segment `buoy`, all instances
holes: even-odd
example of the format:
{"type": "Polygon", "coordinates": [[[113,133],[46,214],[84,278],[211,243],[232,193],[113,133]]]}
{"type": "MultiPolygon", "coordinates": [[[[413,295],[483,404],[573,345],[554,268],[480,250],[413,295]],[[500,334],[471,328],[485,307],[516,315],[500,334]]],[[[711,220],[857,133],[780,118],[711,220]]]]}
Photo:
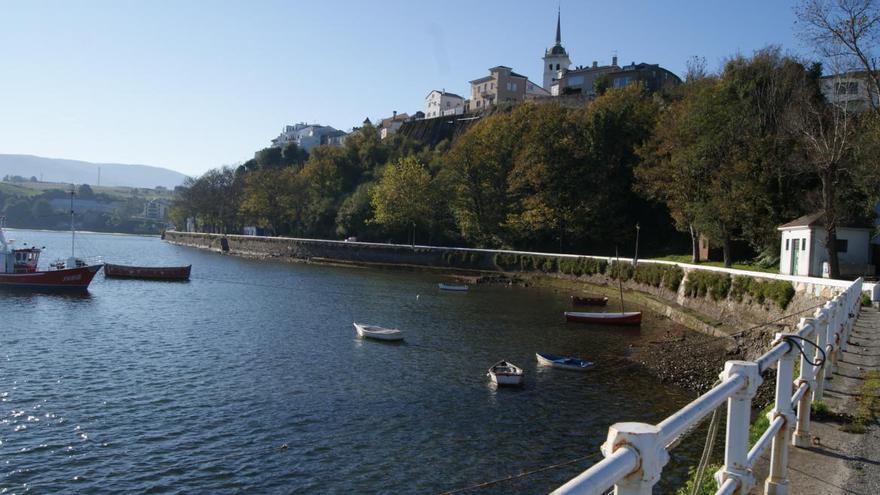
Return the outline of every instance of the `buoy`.
{"type": "Polygon", "coordinates": [[[286,450],[290,447],[287,446],[289,445],[285,443],[286,444],[281,444],[283,445],[279,448],[282,450],[286,450]]]}

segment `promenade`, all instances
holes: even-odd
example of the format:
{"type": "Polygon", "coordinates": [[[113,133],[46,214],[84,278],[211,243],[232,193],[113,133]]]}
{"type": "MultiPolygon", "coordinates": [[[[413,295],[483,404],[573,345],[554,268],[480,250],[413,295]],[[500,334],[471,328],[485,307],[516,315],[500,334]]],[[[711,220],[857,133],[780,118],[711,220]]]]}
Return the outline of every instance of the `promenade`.
{"type": "MultiPolygon", "coordinates": [[[[868,495],[880,493],[880,426],[875,419],[870,422],[865,433],[849,433],[841,429],[845,416],[856,414],[858,407],[858,399],[865,381],[866,372],[880,370],[880,312],[873,308],[862,308],[860,315],[853,328],[846,348],[838,362],[838,369],[828,381],[824,393],[824,399],[832,413],[839,415],[835,420],[812,420],[813,447],[791,449],[789,472],[791,494],[810,495],[853,494],[868,495]]],[[[769,454],[765,454],[765,461],[759,467],[757,479],[765,478],[769,454]]],[[[762,493],[762,487],[757,487],[750,493],[762,493]]]]}

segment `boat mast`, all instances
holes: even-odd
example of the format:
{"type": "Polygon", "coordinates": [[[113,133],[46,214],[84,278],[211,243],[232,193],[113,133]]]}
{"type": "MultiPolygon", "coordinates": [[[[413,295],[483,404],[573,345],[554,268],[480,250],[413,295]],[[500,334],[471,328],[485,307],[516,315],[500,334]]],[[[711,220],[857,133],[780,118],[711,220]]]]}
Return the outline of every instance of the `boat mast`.
{"type": "Polygon", "coordinates": [[[71,258],[73,259],[75,256],[75,236],[74,213],[74,208],[73,204],[75,192],[75,185],[71,183],[70,202],[70,209],[71,231],[72,236],[71,243],[71,258]]]}
{"type": "Polygon", "coordinates": [[[617,268],[618,272],[617,274],[619,289],[620,304],[620,308],[621,316],[624,312],[624,302],[622,288],[622,267],[620,262],[618,250],[617,245],[615,248],[615,255],[617,262],[617,268]]]}

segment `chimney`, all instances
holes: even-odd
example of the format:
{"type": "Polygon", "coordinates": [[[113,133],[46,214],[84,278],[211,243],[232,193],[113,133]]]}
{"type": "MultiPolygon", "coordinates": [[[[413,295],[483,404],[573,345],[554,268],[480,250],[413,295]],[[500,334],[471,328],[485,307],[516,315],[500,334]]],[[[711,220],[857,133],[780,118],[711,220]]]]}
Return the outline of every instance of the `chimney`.
{"type": "Polygon", "coordinates": [[[393,112],[392,120],[395,119],[397,115],[397,111],[396,110],[394,111],[393,112]]]}
{"type": "Polygon", "coordinates": [[[593,61],[592,64],[592,68],[596,68],[598,67],[598,63],[597,61],[593,61]]]}
{"type": "Polygon", "coordinates": [[[612,64],[613,66],[617,66],[617,63],[618,59],[616,55],[615,54],[612,58],[612,64]]]}

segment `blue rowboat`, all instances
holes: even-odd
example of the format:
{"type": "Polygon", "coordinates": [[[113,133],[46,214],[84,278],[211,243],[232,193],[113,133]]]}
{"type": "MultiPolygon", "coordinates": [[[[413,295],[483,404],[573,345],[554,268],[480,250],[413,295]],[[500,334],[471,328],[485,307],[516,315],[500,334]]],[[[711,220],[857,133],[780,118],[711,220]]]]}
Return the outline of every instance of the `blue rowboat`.
{"type": "Polygon", "coordinates": [[[549,354],[535,353],[539,364],[556,368],[575,371],[585,371],[591,369],[594,365],[594,363],[584,360],[576,358],[560,356],[549,354]]]}

